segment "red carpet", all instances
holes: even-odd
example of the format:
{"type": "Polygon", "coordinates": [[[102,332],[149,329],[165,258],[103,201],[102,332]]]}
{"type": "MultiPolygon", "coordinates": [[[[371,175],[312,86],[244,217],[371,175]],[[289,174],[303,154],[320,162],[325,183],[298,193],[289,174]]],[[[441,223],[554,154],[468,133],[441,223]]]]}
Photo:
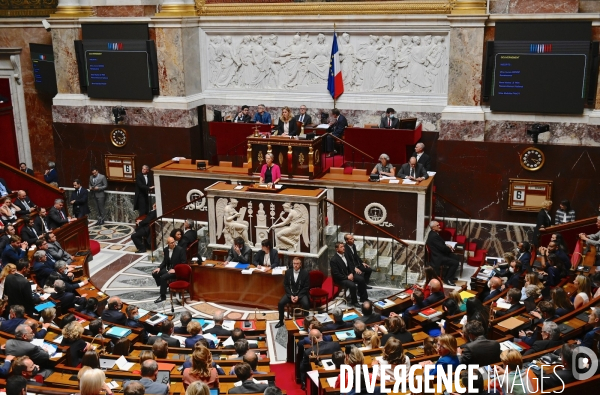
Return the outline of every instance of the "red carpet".
{"type": "Polygon", "coordinates": [[[295,383],[295,372],[293,363],[285,363],[283,364],[274,364],[270,366],[271,371],[275,374],[275,382],[276,386],[282,390],[287,392],[287,395],[305,395],[305,391],[302,390],[300,385],[295,383]]]}

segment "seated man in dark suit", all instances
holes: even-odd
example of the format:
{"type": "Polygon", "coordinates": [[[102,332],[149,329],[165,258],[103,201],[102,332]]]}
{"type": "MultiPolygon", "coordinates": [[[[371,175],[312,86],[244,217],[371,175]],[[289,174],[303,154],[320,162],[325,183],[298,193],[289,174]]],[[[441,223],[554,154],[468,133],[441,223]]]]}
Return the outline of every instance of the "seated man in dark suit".
{"type": "Polygon", "coordinates": [[[248,341],[245,338],[241,339],[235,340],[234,347],[237,355],[232,355],[227,359],[234,360],[242,360],[243,357],[250,348],[249,345],[248,341]]]}
{"type": "Polygon", "coordinates": [[[296,122],[302,122],[304,126],[305,125],[311,125],[312,121],[311,116],[306,113],[307,109],[306,105],[301,105],[299,109],[299,114],[292,119],[296,122]]]}
{"type": "Polygon", "coordinates": [[[510,276],[506,283],[506,287],[520,288],[522,284],[522,275],[524,271],[522,268],[522,262],[518,261],[511,262],[509,270],[510,276]]]}
{"type": "Polygon", "coordinates": [[[454,277],[459,264],[459,258],[453,253],[454,249],[446,244],[443,238],[439,234],[441,228],[438,221],[431,221],[429,225],[430,227],[430,231],[427,238],[426,245],[428,247],[430,254],[430,261],[429,263],[439,276],[442,265],[447,267],[447,268],[444,278],[444,283],[451,286],[455,286],[454,277]]]}
{"type": "MultiPolygon", "coordinates": [[[[88,284],[89,280],[76,281],[73,273],[69,272],[69,268],[66,262],[60,260],[55,262],[55,270],[59,273],[61,279],[65,282],[66,286],[66,291],[71,292],[75,290],[88,284]]],[[[50,254],[46,254],[49,261],[50,259],[50,254]]]]}
{"type": "Polygon", "coordinates": [[[461,364],[470,364],[482,366],[486,366],[495,363],[500,362],[500,355],[501,351],[500,344],[496,341],[486,339],[484,335],[484,329],[482,325],[479,321],[473,320],[466,323],[464,327],[465,336],[469,342],[458,349],[462,351],[459,354],[459,360],[461,364]]]}
{"type": "Polygon", "coordinates": [[[547,391],[556,387],[562,387],[564,392],[564,385],[577,381],[573,373],[573,368],[572,364],[573,360],[573,349],[578,346],[574,344],[564,344],[561,349],[561,364],[563,365],[563,369],[556,369],[553,374],[545,375],[542,381],[543,391],[546,393],[551,393],[547,391]]]}
{"type": "MultiPolygon", "coordinates": [[[[234,343],[234,345],[229,346],[225,346],[225,348],[235,348],[234,346],[237,341],[242,339],[246,340],[245,333],[239,328],[234,328],[231,332],[231,338],[234,343]]],[[[248,348],[250,349],[254,349],[258,348],[258,346],[257,342],[251,342],[253,343],[248,342],[248,348]]]]}
{"type": "Polygon", "coordinates": [[[592,307],[591,312],[588,318],[588,324],[592,325],[592,329],[586,333],[581,341],[578,341],[578,345],[579,344],[590,349],[594,349],[594,337],[600,326],[600,307],[592,307]]]}
{"type": "MultiPolygon", "coordinates": [[[[532,346],[539,337],[539,333],[540,329],[539,324],[550,322],[557,317],[556,314],[556,309],[553,303],[548,301],[542,301],[538,303],[538,307],[529,311],[529,314],[536,318],[532,320],[530,328],[531,330],[521,330],[518,334],[522,342],[530,346],[532,346]]],[[[538,288],[534,285],[529,285],[528,288],[533,287],[538,288]]]]}
{"type": "Polygon", "coordinates": [[[109,298],[106,309],[102,312],[101,319],[104,321],[121,325],[126,325],[127,319],[126,314],[122,312],[123,304],[121,300],[117,295],[113,297],[109,298]]]}
{"type": "Polygon", "coordinates": [[[402,165],[397,175],[400,179],[407,179],[419,182],[429,178],[429,176],[423,165],[417,163],[416,158],[412,157],[409,160],[409,162],[402,165]]]}
{"type": "Polygon", "coordinates": [[[542,328],[541,333],[542,340],[538,340],[534,341],[530,348],[524,352],[524,356],[542,351],[553,348],[564,343],[560,338],[560,330],[555,322],[551,321],[548,321],[543,324],[542,328]]]}
{"type": "Polygon", "coordinates": [[[36,276],[36,280],[39,285],[43,287],[46,283],[47,278],[52,274],[56,272],[55,264],[49,261],[45,251],[39,250],[34,253],[34,261],[32,271],[36,276]]]}
{"type": "Polygon", "coordinates": [[[242,382],[240,386],[231,388],[228,393],[232,394],[253,393],[263,393],[267,389],[268,385],[255,383],[253,379],[253,370],[251,366],[247,363],[242,362],[233,368],[238,380],[242,382]]]}
{"type": "Polygon", "coordinates": [[[214,327],[209,329],[205,331],[205,333],[217,335],[215,336],[231,336],[232,332],[231,331],[224,328],[222,326],[224,319],[224,312],[220,310],[217,310],[213,315],[213,320],[215,323],[214,327]]]}
{"type": "Polygon", "coordinates": [[[159,303],[166,300],[166,294],[168,283],[176,278],[175,271],[175,266],[179,264],[183,264],[187,263],[186,250],[176,245],[175,239],[172,237],[167,238],[168,246],[163,249],[164,256],[163,260],[159,268],[157,268],[152,271],[152,275],[156,282],[157,286],[160,286],[160,295],[154,303],[159,303]]]}
{"type": "Polygon", "coordinates": [[[236,116],[233,121],[235,123],[249,123],[252,119],[252,118],[249,114],[249,106],[245,105],[243,105],[241,110],[236,116]]]}
{"type": "Polygon", "coordinates": [[[28,174],[29,175],[34,176],[34,171],[30,168],[28,168],[26,163],[22,162],[21,162],[19,166],[21,171],[28,174]]]}
{"type": "Polygon", "coordinates": [[[531,247],[529,242],[519,242],[517,246],[518,252],[517,256],[516,256],[518,261],[521,262],[523,270],[525,270],[529,271],[530,267],[531,256],[531,252],[530,251],[531,247]]]}
{"type": "Polygon", "coordinates": [[[417,163],[423,165],[425,171],[431,171],[431,160],[429,156],[429,155],[424,152],[425,146],[422,142],[418,142],[415,147],[415,151],[411,156],[416,158],[417,159],[417,163]]]}
{"type": "Polygon", "coordinates": [[[490,289],[487,294],[488,295],[484,295],[483,302],[487,302],[487,301],[492,299],[499,295],[502,291],[501,286],[502,288],[502,279],[498,277],[493,277],[489,280],[488,284],[490,289]]]}
{"type": "Polygon", "coordinates": [[[507,296],[506,300],[511,306],[509,309],[501,311],[496,311],[495,316],[497,318],[508,315],[521,308],[522,306],[520,303],[521,296],[521,292],[517,289],[514,288],[509,290],[507,296]]]}
{"type": "Polygon", "coordinates": [[[357,292],[361,302],[367,300],[368,296],[364,277],[355,273],[353,264],[345,256],[345,248],[344,243],[338,242],[335,244],[336,252],[330,261],[331,276],[336,284],[341,287],[346,287],[350,291],[351,299],[351,305],[358,308],[363,307],[358,303],[357,296],[357,292]]]}
{"type": "Polygon", "coordinates": [[[0,321],[0,331],[15,335],[14,334],[17,327],[22,324],[26,321],[25,314],[25,310],[23,306],[19,305],[13,305],[10,309],[9,316],[9,320],[0,321]]]}
{"type": "Polygon", "coordinates": [[[187,326],[192,320],[192,315],[189,311],[185,311],[180,314],[180,326],[176,326],[174,329],[174,333],[177,334],[188,334],[187,327],[187,326]]]}
{"type": "Polygon", "coordinates": [[[309,333],[313,346],[304,350],[303,357],[301,363],[301,377],[302,387],[305,388],[306,382],[306,374],[310,369],[310,359],[311,355],[317,355],[315,356],[333,354],[333,352],[341,350],[339,343],[334,341],[328,342],[323,341],[322,333],[316,329],[312,329],[309,333]]]}
{"type": "Polygon", "coordinates": [[[15,264],[16,265],[19,260],[27,257],[28,243],[23,241],[22,241],[20,237],[16,235],[12,235],[9,240],[9,243],[1,254],[2,263],[2,267],[9,263],[15,264]]]}
{"type": "Polygon", "coordinates": [[[386,112],[386,116],[381,118],[381,122],[380,123],[379,128],[394,129],[398,129],[399,121],[396,116],[396,111],[392,108],[387,108],[386,112]]]}
{"type": "Polygon", "coordinates": [[[347,322],[343,321],[343,310],[337,307],[332,310],[332,314],[334,322],[329,322],[324,325],[322,329],[323,332],[337,330],[342,330],[348,328],[352,326],[352,322],[347,322]]]}
{"type": "Polygon", "coordinates": [[[22,324],[17,327],[15,331],[15,338],[6,340],[5,355],[12,355],[18,357],[26,355],[37,365],[42,369],[48,367],[50,355],[41,347],[30,343],[36,337],[32,330],[29,326],[22,324]]]}
{"type": "Polygon", "coordinates": [[[50,229],[53,230],[62,226],[69,223],[70,221],[75,220],[67,216],[63,210],[64,204],[64,200],[60,199],[56,199],[53,206],[50,210],[48,214],[48,224],[50,229]]]}
{"type": "Polygon", "coordinates": [[[38,212],[38,216],[34,218],[34,222],[36,230],[39,235],[42,235],[46,233],[49,233],[51,230],[49,226],[47,212],[45,208],[41,207],[38,212]]]}
{"type": "Polygon", "coordinates": [[[173,334],[173,323],[169,320],[164,320],[161,326],[161,336],[152,336],[148,339],[147,344],[152,346],[156,340],[160,338],[165,341],[166,341],[169,347],[181,347],[180,341],[177,339],[170,336],[173,334]]]}
{"type": "Polygon", "coordinates": [[[182,237],[179,241],[177,245],[185,249],[195,241],[199,238],[196,230],[194,230],[195,221],[191,219],[186,219],[184,223],[184,228],[182,237]]]}
{"type": "Polygon", "coordinates": [[[367,300],[362,303],[362,316],[357,318],[356,321],[361,321],[366,324],[370,324],[381,321],[382,319],[381,315],[374,312],[373,307],[373,303],[369,300],[367,300]]]}
{"type": "MultiPolygon", "coordinates": [[[[359,256],[356,248],[354,236],[349,233],[344,235],[345,245],[345,253],[346,258],[352,262],[356,273],[363,276],[366,284],[369,283],[372,272],[371,267],[365,262],[359,256]]],[[[371,289],[373,288],[367,285],[366,289],[371,289]]]]}
{"type": "Polygon", "coordinates": [[[143,220],[136,220],[137,227],[131,238],[133,242],[137,249],[136,253],[146,253],[147,248],[151,248],[151,244],[149,239],[151,232],[150,227],[150,223],[157,219],[157,215],[156,208],[156,204],[153,204],[152,209],[146,216],[143,220]]]}
{"type": "Polygon", "coordinates": [[[274,249],[270,240],[269,239],[265,239],[261,241],[261,248],[253,257],[253,265],[258,266],[275,267],[280,266],[280,263],[277,249],[274,249]]]}
{"type": "Polygon", "coordinates": [[[434,278],[435,279],[430,280],[429,285],[431,292],[429,296],[423,301],[423,306],[429,306],[444,299],[445,297],[444,293],[442,289],[442,286],[439,280],[434,278]]]}
{"type": "Polygon", "coordinates": [[[17,198],[13,203],[21,209],[21,210],[17,212],[17,215],[20,216],[28,215],[38,207],[30,199],[26,194],[25,190],[19,190],[17,198]]]}
{"type": "Polygon", "coordinates": [[[226,261],[228,262],[251,263],[251,248],[245,244],[243,237],[237,237],[234,239],[234,243],[230,249],[227,256],[226,261]]]}
{"type": "Polygon", "coordinates": [[[21,237],[23,241],[27,242],[29,246],[33,246],[43,235],[37,232],[35,225],[35,220],[26,215],[23,219],[25,224],[21,230],[21,237]]]}
{"type": "MultiPolygon", "coordinates": [[[[134,328],[144,328],[144,325],[138,321],[140,317],[138,307],[134,305],[128,305],[126,309],[126,313],[127,317],[126,326],[134,328]]],[[[148,339],[148,334],[145,329],[143,329],[140,335],[142,342],[146,343],[148,339]]]]}
{"type": "Polygon", "coordinates": [[[83,294],[79,296],[71,292],[66,292],[66,285],[63,280],[55,280],[54,286],[55,292],[51,294],[51,298],[60,301],[62,311],[66,311],[76,305],[81,306],[85,306],[87,294],[83,294]]]}

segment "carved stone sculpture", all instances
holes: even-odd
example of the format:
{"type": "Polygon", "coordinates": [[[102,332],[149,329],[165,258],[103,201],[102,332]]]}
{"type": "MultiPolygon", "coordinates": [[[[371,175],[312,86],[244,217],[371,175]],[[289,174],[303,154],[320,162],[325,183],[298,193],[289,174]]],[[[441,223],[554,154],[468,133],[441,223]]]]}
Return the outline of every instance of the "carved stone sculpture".
{"type": "Polygon", "coordinates": [[[280,222],[275,224],[270,228],[275,229],[275,235],[276,247],[280,250],[287,250],[295,252],[300,249],[300,237],[302,237],[306,246],[309,246],[309,241],[310,241],[308,233],[309,221],[309,216],[308,209],[303,205],[299,204],[295,204],[293,209],[291,203],[284,203],[283,208],[285,213],[289,214],[280,222]]]}
{"type": "Polygon", "coordinates": [[[232,199],[228,202],[226,198],[221,198],[217,201],[215,209],[217,222],[217,240],[223,234],[225,238],[225,243],[229,245],[233,245],[233,240],[237,237],[242,237],[247,245],[249,243],[248,232],[249,222],[244,220],[246,208],[241,208],[239,213],[236,209],[238,202],[236,199],[232,199]]]}

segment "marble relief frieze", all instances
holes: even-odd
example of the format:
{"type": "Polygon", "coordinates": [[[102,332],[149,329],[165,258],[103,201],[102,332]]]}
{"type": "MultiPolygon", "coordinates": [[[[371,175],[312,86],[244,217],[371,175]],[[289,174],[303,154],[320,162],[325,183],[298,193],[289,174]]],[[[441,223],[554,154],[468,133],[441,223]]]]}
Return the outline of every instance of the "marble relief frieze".
{"type": "MultiPolygon", "coordinates": [[[[209,88],[291,90],[326,90],[330,64],[330,58],[333,38],[331,34],[243,35],[210,33],[207,37],[208,81],[209,88]]],[[[440,34],[360,35],[341,33],[338,37],[338,50],[345,92],[443,95],[447,93],[448,79],[448,42],[446,34],[440,34]]]]}

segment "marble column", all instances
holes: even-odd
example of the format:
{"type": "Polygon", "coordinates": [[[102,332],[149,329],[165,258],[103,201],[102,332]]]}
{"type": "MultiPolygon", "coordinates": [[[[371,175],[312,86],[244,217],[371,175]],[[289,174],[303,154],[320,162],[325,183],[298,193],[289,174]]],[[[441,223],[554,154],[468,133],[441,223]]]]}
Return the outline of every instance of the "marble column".
{"type": "Polygon", "coordinates": [[[481,107],[481,83],[483,55],[485,21],[488,16],[474,15],[466,15],[456,16],[448,16],[450,23],[450,42],[448,90],[448,105],[443,111],[440,132],[440,139],[453,139],[483,141],[484,133],[484,113],[481,107]]]}
{"type": "Polygon", "coordinates": [[[52,30],[51,31],[55,64],[58,94],[80,94],[79,75],[77,62],[74,45],[74,40],[80,40],[80,25],[76,19],[68,19],[60,20],[54,15],[50,21],[52,30]]]}
{"type": "Polygon", "coordinates": [[[75,18],[91,16],[93,15],[93,9],[90,5],[89,0],[59,0],[58,3],[56,13],[51,15],[51,18],[75,18]]]}
{"type": "Polygon", "coordinates": [[[158,17],[163,17],[188,16],[190,17],[197,16],[195,0],[163,0],[160,12],[155,15],[158,17]]]}

